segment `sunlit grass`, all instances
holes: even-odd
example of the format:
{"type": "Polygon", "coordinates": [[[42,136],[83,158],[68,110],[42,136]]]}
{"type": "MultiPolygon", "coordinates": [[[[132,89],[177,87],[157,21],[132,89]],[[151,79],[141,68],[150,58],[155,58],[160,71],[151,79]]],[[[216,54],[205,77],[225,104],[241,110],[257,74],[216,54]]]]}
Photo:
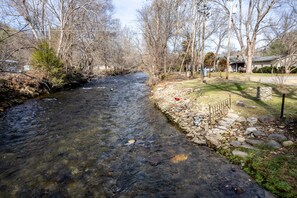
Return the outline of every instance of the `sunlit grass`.
{"type": "MultiPolygon", "coordinates": [[[[280,115],[282,99],[282,94],[278,86],[273,84],[267,84],[255,82],[245,81],[236,81],[214,78],[204,83],[202,83],[200,79],[188,80],[178,85],[179,89],[187,88],[191,88],[202,91],[197,92],[193,92],[190,96],[198,102],[204,104],[214,104],[228,98],[231,94],[232,102],[232,109],[244,116],[250,116],[271,115],[278,116],[280,115]],[[267,101],[261,101],[256,98],[258,86],[271,86],[273,89],[273,95],[271,100],[267,101]],[[245,107],[241,107],[236,105],[236,101],[242,101],[245,105],[245,107]]],[[[285,111],[285,117],[297,117],[297,87],[286,86],[285,111]]]]}

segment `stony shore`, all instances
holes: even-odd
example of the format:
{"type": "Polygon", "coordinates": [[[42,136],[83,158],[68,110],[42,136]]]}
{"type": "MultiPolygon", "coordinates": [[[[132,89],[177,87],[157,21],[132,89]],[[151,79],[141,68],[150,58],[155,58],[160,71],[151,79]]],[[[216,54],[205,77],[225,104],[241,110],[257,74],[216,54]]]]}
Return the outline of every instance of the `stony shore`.
{"type": "Polygon", "coordinates": [[[291,145],[295,144],[295,139],[289,135],[289,130],[293,130],[295,126],[284,125],[282,121],[270,116],[250,117],[246,118],[239,115],[231,109],[226,116],[212,125],[208,125],[208,107],[209,106],[197,103],[194,98],[189,96],[191,93],[200,91],[190,88],[177,88],[180,82],[163,82],[154,87],[151,98],[157,107],[174,123],[185,133],[187,138],[197,144],[202,145],[206,145],[217,150],[227,150],[234,156],[244,157],[248,156],[248,152],[244,152],[243,150],[259,150],[262,146],[280,150],[291,145]]]}

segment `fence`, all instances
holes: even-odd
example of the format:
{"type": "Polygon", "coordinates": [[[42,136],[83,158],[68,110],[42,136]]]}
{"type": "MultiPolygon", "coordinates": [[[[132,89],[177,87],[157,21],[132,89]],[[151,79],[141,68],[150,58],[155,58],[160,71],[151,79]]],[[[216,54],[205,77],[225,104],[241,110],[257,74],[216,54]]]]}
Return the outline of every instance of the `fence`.
{"type": "Polygon", "coordinates": [[[209,105],[209,125],[214,124],[215,121],[219,119],[228,114],[228,110],[231,109],[231,95],[228,95],[230,96],[226,99],[220,102],[213,105],[209,105]]]}

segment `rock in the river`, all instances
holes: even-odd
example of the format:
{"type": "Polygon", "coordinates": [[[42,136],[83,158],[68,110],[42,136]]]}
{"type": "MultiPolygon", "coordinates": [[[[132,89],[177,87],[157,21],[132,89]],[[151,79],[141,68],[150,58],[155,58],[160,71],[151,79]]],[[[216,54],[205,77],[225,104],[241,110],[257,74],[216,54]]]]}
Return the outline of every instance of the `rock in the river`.
{"type": "Polygon", "coordinates": [[[254,117],[250,117],[246,119],[248,120],[246,121],[250,124],[248,125],[255,125],[258,121],[258,119],[254,117]]]}
{"type": "Polygon", "coordinates": [[[280,142],[288,140],[287,139],[287,137],[282,134],[276,134],[278,133],[274,134],[270,134],[268,137],[268,139],[275,140],[280,142]]]}
{"type": "Polygon", "coordinates": [[[248,156],[249,155],[245,152],[237,150],[233,150],[232,153],[234,156],[238,156],[244,158],[248,156]]]}
{"type": "Polygon", "coordinates": [[[188,155],[184,154],[179,154],[170,159],[171,162],[175,164],[179,163],[188,159],[188,155]]]}
{"type": "Polygon", "coordinates": [[[279,143],[274,140],[269,140],[271,141],[267,142],[267,145],[275,149],[278,149],[282,147],[279,143]]]}
{"type": "Polygon", "coordinates": [[[248,127],[244,133],[245,135],[249,135],[254,132],[257,131],[257,128],[253,127],[249,127],[249,129],[248,127]]]}
{"type": "Polygon", "coordinates": [[[281,144],[285,147],[288,147],[293,145],[295,143],[292,141],[285,141],[281,144]]]}

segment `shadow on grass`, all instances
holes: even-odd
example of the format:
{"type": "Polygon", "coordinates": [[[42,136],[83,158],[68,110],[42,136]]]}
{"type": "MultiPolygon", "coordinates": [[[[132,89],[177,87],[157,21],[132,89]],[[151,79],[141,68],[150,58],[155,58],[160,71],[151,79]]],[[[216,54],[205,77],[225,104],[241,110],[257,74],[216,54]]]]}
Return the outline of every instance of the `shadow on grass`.
{"type": "MultiPolygon", "coordinates": [[[[236,82],[232,82],[232,84],[228,84],[231,82],[227,83],[223,83],[223,85],[218,85],[205,83],[209,86],[213,88],[213,90],[220,90],[228,92],[242,97],[253,101],[258,105],[264,108],[269,112],[274,115],[278,113],[279,110],[268,104],[260,100],[259,100],[254,96],[250,94],[245,91],[247,85],[240,83],[236,82]]],[[[209,91],[211,91],[210,89],[209,91]]]]}

